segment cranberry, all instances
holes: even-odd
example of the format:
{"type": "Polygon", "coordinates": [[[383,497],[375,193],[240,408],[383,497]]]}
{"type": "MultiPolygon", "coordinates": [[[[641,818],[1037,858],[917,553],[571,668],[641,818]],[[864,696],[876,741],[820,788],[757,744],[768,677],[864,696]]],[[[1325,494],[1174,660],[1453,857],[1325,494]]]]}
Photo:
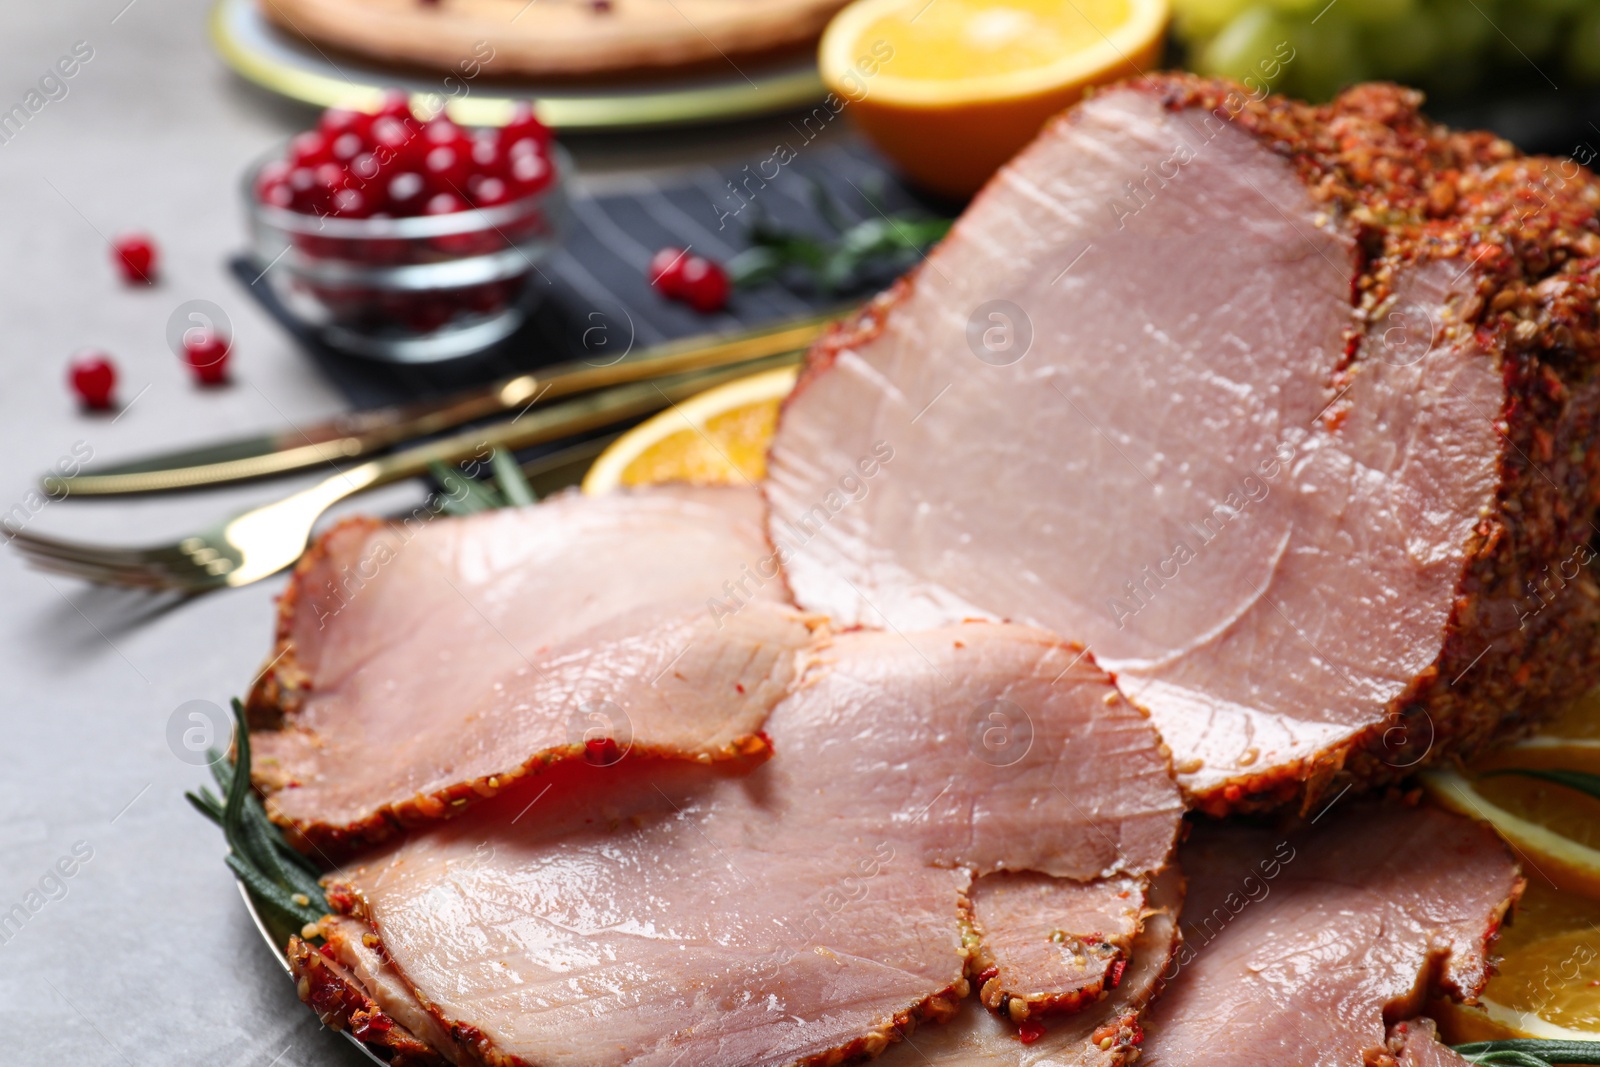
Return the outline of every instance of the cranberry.
{"type": "Polygon", "coordinates": [[[683,267],[689,253],[684,249],[672,246],[662,247],[652,258],[646,273],[651,285],[665,296],[676,298],[681,296],[683,291],[683,267]]]}
{"type": "Polygon", "coordinates": [[[426,182],[420,174],[408,171],[396,174],[387,181],[386,200],[388,210],[401,217],[421,214],[428,200],[429,193],[426,182]]]}
{"type": "Polygon", "coordinates": [[[114,256],[125,281],[131,284],[153,284],[156,278],[157,252],[153,240],[145,234],[132,233],[120,236],[113,243],[114,256]]]}
{"type": "Polygon", "coordinates": [[[292,210],[294,201],[294,196],[288,182],[286,180],[273,183],[258,190],[259,200],[265,205],[281,209],[292,210]]]}
{"type": "Polygon", "coordinates": [[[285,181],[290,193],[292,210],[302,213],[311,214],[327,210],[317,178],[316,171],[308,167],[295,167],[285,181]]]}
{"type": "Polygon", "coordinates": [[[686,258],[681,269],[680,298],[696,310],[706,314],[720,310],[727,304],[730,287],[726,274],[719,265],[701,256],[691,255],[686,258]]]}
{"type": "Polygon", "coordinates": [[[1039,1040],[1046,1032],[1045,1027],[1037,1019],[1026,1019],[1018,1025],[1018,1038],[1022,1044],[1029,1045],[1039,1040]]]}
{"type": "Polygon", "coordinates": [[[292,165],[313,167],[332,160],[332,156],[329,141],[322,133],[314,130],[297,134],[290,142],[288,153],[288,160],[292,165]]]}
{"type": "Polygon", "coordinates": [[[552,137],[550,129],[537,118],[531,105],[526,102],[518,102],[513,108],[512,116],[500,130],[499,139],[501,144],[508,147],[524,139],[532,138],[543,148],[548,145],[552,137]]]}
{"type": "Polygon", "coordinates": [[[213,328],[195,327],[183,333],[184,358],[202,385],[214,385],[226,382],[227,378],[226,364],[231,350],[227,339],[213,328]]]}
{"type": "Polygon", "coordinates": [[[117,377],[115,368],[109,357],[103,352],[89,350],[80,353],[74,357],[69,365],[69,383],[85,407],[94,410],[108,410],[112,405],[112,399],[117,377]]]}
{"type": "Polygon", "coordinates": [[[353,184],[363,185],[379,181],[384,170],[373,152],[364,152],[352,159],[348,168],[353,184]]]}
{"type": "Polygon", "coordinates": [[[341,163],[347,163],[366,151],[367,145],[361,136],[353,132],[346,132],[338,135],[332,139],[329,149],[331,158],[335,161],[341,163]]]}
{"type": "Polygon", "coordinates": [[[346,218],[368,218],[374,213],[374,206],[367,191],[354,185],[348,185],[335,191],[332,196],[331,205],[333,214],[346,218]]]}
{"type": "Polygon", "coordinates": [[[335,138],[346,133],[353,133],[364,140],[371,128],[373,116],[356,110],[341,108],[330,108],[325,111],[319,119],[318,128],[326,137],[335,138]]]}
{"type": "Polygon", "coordinates": [[[514,146],[507,163],[507,176],[513,185],[526,194],[534,193],[549,185],[554,171],[541,152],[533,148],[530,142],[522,142],[514,146]]]}
{"type": "Polygon", "coordinates": [[[464,151],[470,149],[471,137],[457,125],[447,117],[440,115],[427,123],[423,128],[423,137],[430,146],[447,145],[464,151]]]}
{"type": "Polygon", "coordinates": [[[462,191],[471,174],[471,159],[466,153],[448,145],[438,145],[429,149],[423,161],[423,174],[432,189],[439,191],[462,191]]]}
{"type": "Polygon", "coordinates": [[[417,125],[411,106],[409,94],[404,90],[392,87],[384,92],[381,104],[375,113],[375,118],[391,118],[413,126],[417,125]]]}
{"type": "Polygon", "coordinates": [[[264,164],[256,174],[254,188],[259,200],[263,191],[271,186],[285,181],[293,167],[285,160],[273,160],[264,164]]]}
{"type": "Polygon", "coordinates": [[[479,207],[491,207],[505,203],[514,198],[511,188],[505,180],[492,176],[475,176],[468,181],[468,192],[474,204],[479,207]]]}
{"type": "Polygon", "coordinates": [[[450,214],[466,210],[467,206],[465,202],[458,194],[448,191],[442,191],[434,194],[427,201],[423,211],[424,215],[439,215],[450,214]]]}
{"type": "Polygon", "coordinates": [[[419,166],[425,145],[414,127],[389,116],[380,116],[373,124],[370,137],[376,158],[381,166],[395,165],[405,169],[415,169],[419,166]]]}
{"type": "Polygon", "coordinates": [[[496,136],[490,135],[478,135],[472,139],[470,155],[475,171],[481,175],[490,175],[503,177],[507,159],[496,136]]]}
{"type": "Polygon", "coordinates": [[[264,165],[258,173],[255,182],[255,194],[258,201],[265,205],[286,209],[292,207],[292,192],[288,183],[288,177],[293,168],[285,161],[275,160],[264,165]]]}

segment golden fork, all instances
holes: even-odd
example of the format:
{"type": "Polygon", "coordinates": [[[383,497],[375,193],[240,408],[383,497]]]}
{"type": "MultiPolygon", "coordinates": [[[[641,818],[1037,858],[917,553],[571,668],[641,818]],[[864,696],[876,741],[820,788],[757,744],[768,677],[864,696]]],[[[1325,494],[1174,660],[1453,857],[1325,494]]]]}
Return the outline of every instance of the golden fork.
{"type": "Polygon", "coordinates": [[[484,455],[486,448],[514,450],[602,428],[664,409],[708,388],[750,374],[798,362],[797,351],[731,367],[618,386],[369,460],[276,502],[261,506],[172,543],[139,548],[83,544],[15,530],[10,540],[34,567],[103,584],[195,594],[218,588],[252,583],[292,565],[303,553],[317,520],[330,506],[361,491],[426,473],[431,463],[453,463],[484,455]]]}

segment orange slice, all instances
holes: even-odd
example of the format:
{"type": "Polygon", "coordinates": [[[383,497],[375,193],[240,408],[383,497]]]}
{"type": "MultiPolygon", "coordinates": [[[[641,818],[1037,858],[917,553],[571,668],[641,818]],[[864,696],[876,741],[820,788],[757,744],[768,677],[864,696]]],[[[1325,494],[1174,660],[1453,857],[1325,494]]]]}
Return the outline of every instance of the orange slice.
{"type": "Polygon", "coordinates": [[[1505,958],[1475,1007],[1440,1003],[1430,1007],[1449,1040],[1456,1043],[1516,1037],[1600,1041],[1600,799],[1552,781],[1502,772],[1510,769],[1575,771],[1600,775],[1600,696],[1591,693],[1546,725],[1539,735],[1499,749],[1473,762],[1464,772],[1448,770],[1424,773],[1423,782],[1434,798],[1446,807],[1490,822],[1513,848],[1527,875],[1529,887],[1497,949],[1505,958]]]}
{"type": "Polygon", "coordinates": [[[799,368],[789,367],[753,375],[701,393],[657,415],[624,434],[598,457],[583,481],[583,492],[593,494],[608,492],[620,486],[636,486],[678,481],[699,484],[750,484],[765,476],[766,450],[775,426],[779,404],[792,388],[799,368]]]}
{"type": "Polygon", "coordinates": [[[1165,0],[857,0],[833,19],[821,40],[819,62],[824,80],[832,92],[823,115],[847,108],[861,128],[921,186],[946,196],[967,197],[1036,134],[1047,119],[1081,98],[1089,87],[1142,73],[1158,62],[1169,11],[1165,0]]]}
{"type": "Polygon", "coordinates": [[[1600,1040],[1600,902],[1554,889],[1534,877],[1517,909],[1514,921],[1506,927],[1496,950],[1502,957],[1498,974],[1489,982],[1477,1006],[1434,1003],[1428,1008],[1451,1043],[1523,1037],[1591,1041],[1600,1040]]]}

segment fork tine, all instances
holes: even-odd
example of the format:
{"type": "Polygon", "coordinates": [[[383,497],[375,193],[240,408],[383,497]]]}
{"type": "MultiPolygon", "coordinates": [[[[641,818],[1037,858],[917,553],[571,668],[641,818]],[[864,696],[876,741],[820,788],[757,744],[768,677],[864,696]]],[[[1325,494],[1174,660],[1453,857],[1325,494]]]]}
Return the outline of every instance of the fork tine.
{"type": "Polygon", "coordinates": [[[44,555],[37,555],[24,551],[23,555],[30,566],[40,570],[104,584],[155,590],[182,590],[190,587],[173,576],[153,569],[130,566],[113,568],[82,561],[72,561],[44,555]]]}
{"type": "Polygon", "coordinates": [[[72,549],[52,544],[41,545],[31,542],[20,542],[15,546],[18,552],[31,562],[51,561],[58,569],[73,568],[98,574],[144,576],[146,581],[151,577],[161,577],[169,581],[182,581],[182,574],[171,566],[154,562],[124,561],[95,554],[80,554],[72,549]]]}
{"type": "Polygon", "coordinates": [[[11,531],[10,540],[21,550],[34,552],[64,559],[91,561],[107,565],[143,565],[165,555],[160,550],[128,549],[67,540],[35,534],[25,531],[11,531]]]}

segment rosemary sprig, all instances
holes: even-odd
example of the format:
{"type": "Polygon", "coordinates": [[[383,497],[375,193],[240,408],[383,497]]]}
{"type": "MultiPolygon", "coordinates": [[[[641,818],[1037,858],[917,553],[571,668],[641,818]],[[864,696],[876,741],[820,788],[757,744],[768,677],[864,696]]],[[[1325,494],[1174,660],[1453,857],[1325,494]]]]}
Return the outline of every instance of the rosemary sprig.
{"type": "Polygon", "coordinates": [[[830,294],[857,286],[869,270],[905,266],[947,234],[953,220],[921,217],[909,214],[889,215],[871,192],[862,193],[879,216],[851,224],[822,184],[812,181],[812,193],[819,214],[839,235],[830,239],[822,239],[777,225],[756,204],[756,215],[747,232],[752,246],[734,257],[727,266],[733,284],[743,287],[756,286],[795,273],[823,291],[830,294]]]}
{"type": "Polygon", "coordinates": [[[205,787],[184,794],[193,808],[221,827],[230,849],[225,862],[261,905],[299,928],[315,922],[330,911],[317,880],[317,868],[287,843],[278,827],[271,822],[251,787],[249,730],[242,704],[236,698],[232,703],[235,721],[234,742],[235,758],[231,766],[221,752],[213,750],[211,768],[222,798],[205,787]]]}
{"type": "Polygon", "coordinates": [[[1470,1062],[1495,1067],[1550,1067],[1555,1064],[1591,1065],[1600,1063],[1600,1041],[1588,1042],[1536,1039],[1510,1039],[1505,1040],[1471,1043],[1453,1046],[1454,1051],[1470,1062]]]}
{"type": "Polygon", "coordinates": [[[429,465],[430,472],[443,489],[442,506],[450,515],[463,516],[494,509],[535,503],[536,497],[525,475],[513,456],[501,449],[495,449],[490,458],[493,474],[488,482],[468,476],[458,468],[435,462],[429,465]]]}
{"type": "Polygon", "coordinates": [[[1586,794],[1596,799],[1600,799],[1600,775],[1580,771],[1561,769],[1543,769],[1505,768],[1484,772],[1480,777],[1492,777],[1510,775],[1522,776],[1551,782],[1586,794]]]}

